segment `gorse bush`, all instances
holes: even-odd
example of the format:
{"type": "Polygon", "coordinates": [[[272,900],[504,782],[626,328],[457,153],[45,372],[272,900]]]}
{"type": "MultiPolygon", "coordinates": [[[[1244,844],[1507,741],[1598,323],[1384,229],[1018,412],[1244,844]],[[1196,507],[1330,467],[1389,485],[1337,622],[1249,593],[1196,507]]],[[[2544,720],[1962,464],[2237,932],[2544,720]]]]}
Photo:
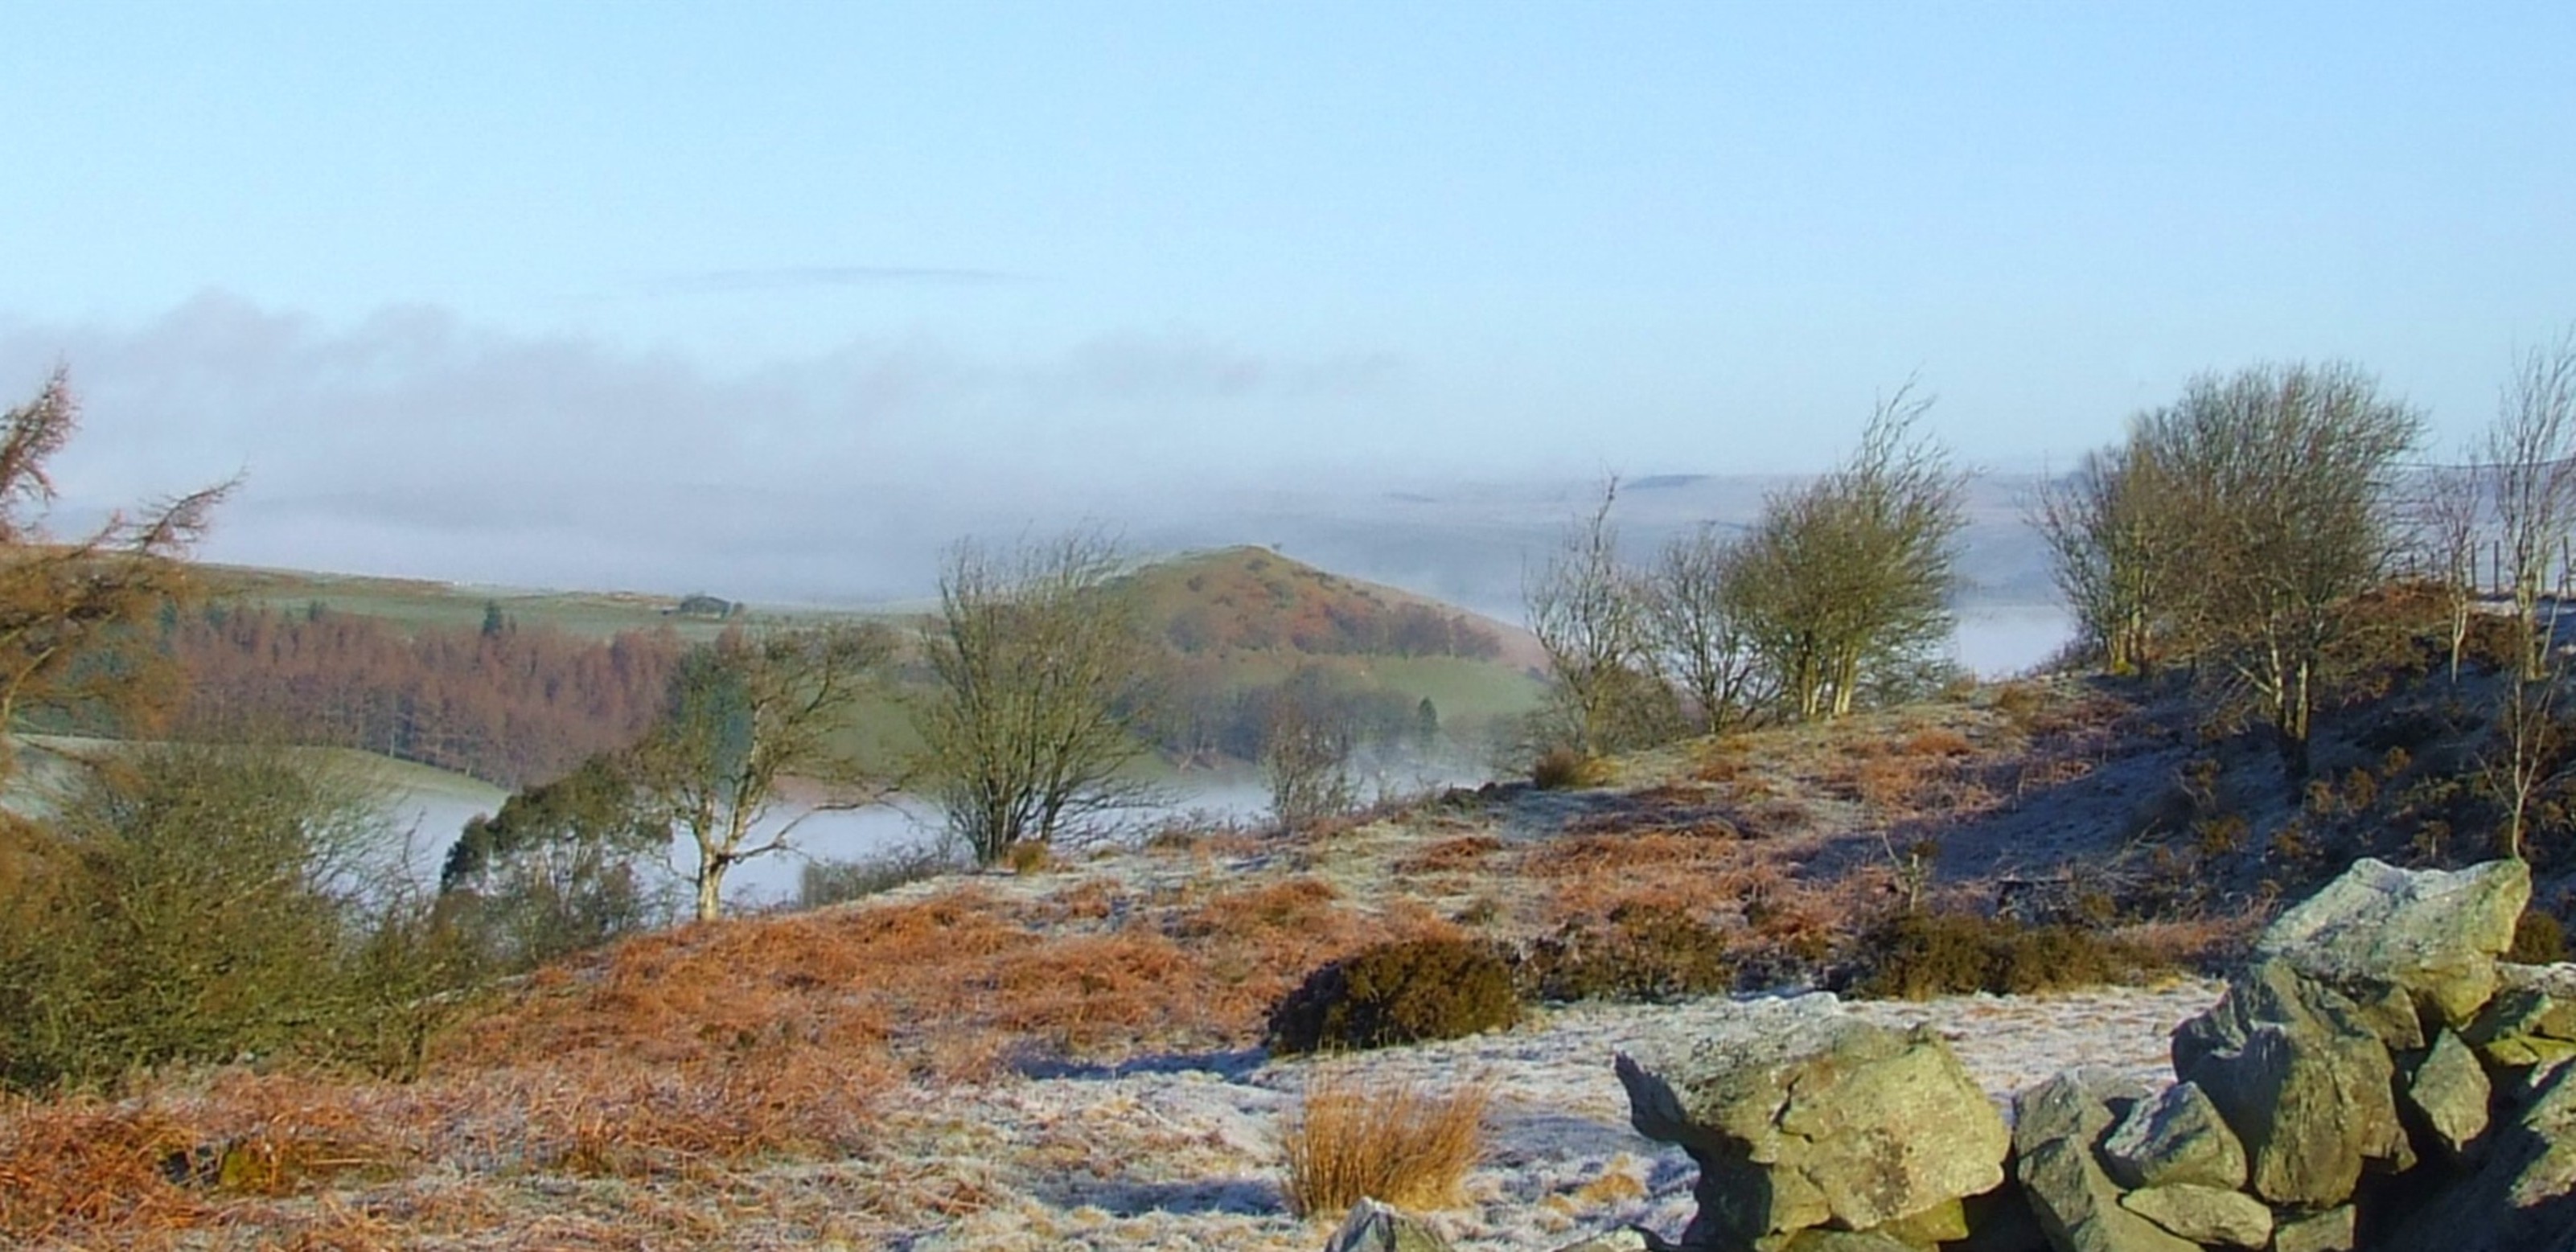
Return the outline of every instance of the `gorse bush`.
{"type": "Polygon", "coordinates": [[[1292,1212],[1302,1217],[1337,1217],[1365,1197],[1411,1210],[1451,1207],[1460,1200],[1460,1184],[1483,1150],[1483,1114],[1490,1095],[1483,1085],[1470,1085],[1440,1094],[1409,1085],[1374,1091],[1336,1078],[1319,1077],[1310,1083],[1299,1108],[1287,1121],[1280,1139],[1286,1166],[1284,1193],[1292,1212]]]}
{"type": "Polygon", "coordinates": [[[1560,1001],[1605,1000],[1659,1002],[1730,991],[1735,971],[1727,957],[1724,933],[1682,908],[1631,902],[1616,906],[1606,918],[1573,921],[1530,945],[1519,968],[1521,986],[1535,998],[1560,1001]]]}
{"type": "Polygon", "coordinates": [[[2163,962],[2138,949],[2088,929],[2070,925],[2025,926],[2013,921],[1970,914],[1905,913],[1887,918],[1862,936],[1847,989],[1864,996],[1914,999],[1965,993],[2021,994],[2084,986],[2132,982],[2167,971],[2163,962]]]}
{"type": "Polygon", "coordinates": [[[370,794],[305,759],[274,749],[163,747],[130,751],[79,772],[53,801],[55,817],[44,825],[13,820],[0,835],[19,869],[0,917],[0,1083],[24,1089],[102,1083],[148,1067],[300,1050],[403,1070],[416,1063],[430,1021],[417,1005],[463,968],[442,958],[441,931],[419,894],[375,889],[367,854],[397,841],[370,794]]]}
{"type": "Polygon", "coordinates": [[[1457,938],[1431,937],[1386,942],[1317,969],[1273,1008],[1268,1025],[1271,1049],[1284,1054],[1367,1048],[1459,1037],[1513,1024],[1520,1014],[1511,965],[1504,952],[1490,944],[1457,938]]]}
{"type": "Polygon", "coordinates": [[[2504,957],[2510,961],[2526,964],[2547,964],[2566,960],[2570,956],[2563,924],[2555,915],[2538,909],[2527,909],[2518,920],[2512,942],[2504,957]]]}

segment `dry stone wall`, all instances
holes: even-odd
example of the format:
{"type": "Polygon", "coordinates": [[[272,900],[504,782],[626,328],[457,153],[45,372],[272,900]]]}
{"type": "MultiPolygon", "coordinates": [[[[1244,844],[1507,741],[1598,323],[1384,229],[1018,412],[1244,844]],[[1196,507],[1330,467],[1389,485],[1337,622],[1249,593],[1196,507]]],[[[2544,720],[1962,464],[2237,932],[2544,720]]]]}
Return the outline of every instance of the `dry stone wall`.
{"type": "MultiPolygon", "coordinates": [[[[2302,1252],[2576,1252],[2576,983],[2576,966],[2520,967],[2500,961],[2531,892],[2527,866],[2503,861],[2456,871],[2409,871],[2366,860],[2275,922],[2217,1003],[2173,1032],[2173,1082],[2155,1091],[2100,1074],[2071,1071],[2018,1094],[2010,1128],[1935,1033],[1893,1031],[1845,1017],[1829,999],[1750,1004],[1730,1028],[1710,1035],[1642,1037],[1615,1061],[1640,1134],[1682,1147],[1700,1167],[1697,1215],[1674,1244],[1646,1230],[1603,1233],[1559,1252],[2188,1252],[2218,1248],[2302,1252]]],[[[1434,1247],[1428,1231],[1381,1212],[1336,1236],[1334,1251],[1434,1247]]]]}

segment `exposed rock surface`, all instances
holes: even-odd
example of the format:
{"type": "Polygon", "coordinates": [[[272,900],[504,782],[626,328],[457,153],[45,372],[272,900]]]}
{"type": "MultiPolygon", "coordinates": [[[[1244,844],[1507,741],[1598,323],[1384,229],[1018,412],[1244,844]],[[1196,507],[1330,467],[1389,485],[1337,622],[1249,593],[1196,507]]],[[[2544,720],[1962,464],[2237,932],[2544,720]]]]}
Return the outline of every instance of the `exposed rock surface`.
{"type": "Polygon", "coordinates": [[[2356,1247],[2355,1236],[2356,1213],[2351,1205],[2344,1206],[2282,1220],[2276,1225],[2271,1252],[2349,1252],[2356,1247]]]}
{"type": "Polygon", "coordinates": [[[2522,967],[2498,962],[2530,890],[2520,864],[2414,873],[2366,861],[2265,932],[2256,962],[2232,979],[2217,1003],[2172,1031],[2173,1083],[2150,1086],[2111,1071],[2072,1070],[2018,1092],[2009,1139],[2011,1181],[1993,1187],[2005,1134],[1939,1038],[1858,1024],[1833,1005],[1752,1008],[1716,1037],[1651,1040],[1618,1060],[1637,1130],[1684,1146],[1703,1169],[1681,1248],[1730,1252],[2189,1252],[2208,1247],[2278,1252],[2576,1252],[2576,1064],[2576,966],[2522,967]]]}
{"type": "Polygon", "coordinates": [[[2519,860],[2491,862],[2456,871],[2407,871],[2364,857],[2320,892],[2280,916],[2257,941],[2257,955],[2284,957],[2301,973],[2326,983],[2367,1004],[2391,987],[2404,992],[2429,1016],[2452,1027],[2465,1025],[2498,987],[2497,960],[2508,948],[2531,893],[2530,868],[2519,860]]]}
{"type": "Polygon", "coordinates": [[[2346,997],[2299,974],[2287,960],[2265,960],[2232,984],[2218,1006],[2178,1028],[2174,1040],[2175,1074],[2205,1091],[2246,1149],[2252,1192],[2269,1203],[2315,1209],[2340,1204],[2350,1197],[2367,1161],[2402,1169],[2413,1164],[2412,1150],[2397,1116],[2392,1058],[2357,1006],[2346,997]]]}
{"type": "Polygon", "coordinates": [[[2144,1099],[2144,1092],[2072,1071],[2024,1093],[2016,1102],[2014,1136],[2017,1176],[2032,1211],[2052,1247],[2062,1252],[2198,1252],[2198,1246],[2119,1206],[2120,1191],[2096,1159],[2095,1146],[2120,1117],[2113,1105],[2131,1106],[2144,1099]]]}
{"type": "Polygon", "coordinates": [[[2561,1067],[2544,1085],[2533,1102],[2510,1122],[2490,1127],[2483,1165],[2406,1220],[2385,1245],[2392,1252],[2506,1252],[2510,1249],[2561,1249],[2576,1243],[2576,1076],[2576,1068],[2561,1067]]]}
{"type": "Polygon", "coordinates": [[[2490,1080],[2469,1047],[2454,1033],[2445,1029],[2409,1076],[2403,1091],[2405,1109],[2422,1128],[2425,1136],[2451,1160],[2462,1160],[2488,1125],[2493,1092],[2490,1080]]]}
{"type": "Polygon", "coordinates": [[[2143,1188],[2121,1195],[2120,1204],[2171,1234],[2197,1244],[2252,1249],[2264,1248],[2271,1240],[2274,1228],[2273,1213],[2265,1205],[2237,1190],[2185,1183],[2143,1188]]]}
{"type": "Polygon", "coordinates": [[[1325,1246],[1325,1252],[1450,1252],[1448,1242],[1422,1221],[1372,1199],[1363,1199],[1354,1206],[1337,1232],[1325,1246]]]}
{"type": "Polygon", "coordinates": [[[2116,1183],[2127,1189],[2186,1184],[2234,1190],[2246,1184],[2247,1163],[2244,1148],[2205,1093],[2194,1083],[2178,1082],[2151,1098],[2137,1102],[2101,1146],[2104,1167],[2116,1183]]]}
{"type": "Polygon", "coordinates": [[[1922,1215],[1999,1184],[2009,1137],[1999,1114],[1941,1039],[1927,1030],[1899,1032],[1844,1016],[1830,1005],[1811,1008],[1794,1003],[1749,1007],[1739,1028],[1717,1036],[1648,1038],[1617,1058],[1617,1071],[1630,1097],[1632,1125],[1644,1136],[1682,1146],[1702,1169],[1696,1192],[1700,1210],[1681,1239],[1684,1248],[1737,1248],[1818,1226],[1857,1232],[1922,1215]]]}

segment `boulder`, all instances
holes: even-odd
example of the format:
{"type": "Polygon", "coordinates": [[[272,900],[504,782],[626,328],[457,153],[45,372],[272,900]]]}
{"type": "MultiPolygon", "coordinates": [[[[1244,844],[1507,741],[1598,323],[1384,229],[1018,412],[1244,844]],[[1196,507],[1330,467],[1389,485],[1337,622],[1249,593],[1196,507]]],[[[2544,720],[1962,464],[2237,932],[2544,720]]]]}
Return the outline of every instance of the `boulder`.
{"type": "Polygon", "coordinates": [[[2513,1117],[2497,1119],[2482,1138],[2479,1164],[2474,1171],[2444,1187],[2403,1218],[2389,1237],[2373,1244],[2390,1252],[2506,1252],[2523,1249],[2562,1249],[2576,1245],[2576,1067],[2561,1067],[2544,1081],[2532,1102],[2513,1117]]]}
{"type": "Polygon", "coordinates": [[[1781,1246],[1781,1252],[1922,1252],[1928,1245],[1910,1243],[1876,1231],[1841,1231],[1818,1228],[1812,1228],[1797,1233],[1781,1246]]]}
{"type": "Polygon", "coordinates": [[[1700,1209],[1681,1239],[1684,1248],[1737,1248],[1818,1226],[1858,1232],[1921,1215],[1999,1184],[2009,1135],[1998,1112],[1940,1037],[1925,1028],[1903,1033],[1848,1017],[1829,998],[1807,998],[1750,1007],[1719,1032],[1649,1035],[1617,1058],[1617,1071],[1630,1099],[1632,1125],[1648,1138],[1681,1145],[1701,1168],[1695,1194],[1700,1209]]]}
{"type": "Polygon", "coordinates": [[[2373,1003],[2388,989],[2402,991],[2429,1018],[2455,1028],[2468,1024],[2498,985],[2497,960],[2509,947],[2531,892],[2530,868],[2519,860],[2491,862],[2456,871],[2407,871],[2365,857],[2312,897],[2282,914],[2256,942],[2256,956],[2284,958],[2303,974],[2340,989],[2359,1003],[2373,1003]]]}
{"type": "Polygon", "coordinates": [[[2095,1145],[2115,1122],[2112,1099],[2126,1097],[2132,1104],[2143,1098],[2135,1092],[2119,1090],[2081,1073],[2066,1073],[2022,1093],[2016,1102],[2014,1137],[2017,1176],[2030,1207],[2051,1247],[2060,1252],[2198,1252],[2198,1245],[2174,1235],[2119,1205],[2119,1190],[2095,1159],[2095,1145]]]}
{"type": "Polygon", "coordinates": [[[2253,1249],[2264,1248],[2271,1240],[2274,1228],[2273,1214],[2265,1205],[2240,1191],[2182,1182],[2132,1191],[2120,1196],[2120,1204],[2171,1234],[2196,1244],[2253,1249]]]}
{"type": "Polygon", "coordinates": [[[2502,985],[2462,1034],[2463,1041],[2490,1065],[2506,1069],[2541,1071],[2552,1069],[2576,1054],[2576,990],[2563,973],[2567,966],[2538,967],[2505,965],[2498,967],[2502,985]]]}
{"type": "Polygon", "coordinates": [[[2403,1089],[2403,1111],[2442,1154],[2453,1160],[2462,1160],[2489,1123],[2492,1086],[2478,1059],[2458,1035],[2444,1029],[2424,1058],[2416,1064],[2403,1089]]]}
{"type": "Polygon", "coordinates": [[[2355,1209],[2348,1204],[2327,1210],[2281,1219],[2276,1223],[2271,1252],[2350,1252],[2355,1246],[2355,1209]]]}
{"type": "Polygon", "coordinates": [[[2150,1099],[2138,1102],[2101,1145],[2103,1163],[2112,1180],[2130,1189],[2182,1184],[2233,1190],[2245,1185],[2247,1163],[2244,1148],[2205,1093],[2195,1083],[2177,1082],[2150,1099]]]}
{"type": "Polygon", "coordinates": [[[1377,1201],[1364,1198],[1354,1206],[1339,1229],[1325,1245],[1325,1252],[1449,1252],[1449,1243],[1425,1223],[1377,1201]]]}
{"type": "Polygon", "coordinates": [[[2248,1161],[2248,1180],[2255,1195],[2273,1204],[2317,1210],[2349,1200],[2367,1161],[2393,1172],[2413,1166],[2414,1153],[2397,1114],[2392,1057],[2353,1000],[2306,977],[2277,955],[2238,975],[2215,1007],[2177,1028],[2173,1042],[2176,1076],[2203,1090],[2241,1142],[2248,1161]]]}

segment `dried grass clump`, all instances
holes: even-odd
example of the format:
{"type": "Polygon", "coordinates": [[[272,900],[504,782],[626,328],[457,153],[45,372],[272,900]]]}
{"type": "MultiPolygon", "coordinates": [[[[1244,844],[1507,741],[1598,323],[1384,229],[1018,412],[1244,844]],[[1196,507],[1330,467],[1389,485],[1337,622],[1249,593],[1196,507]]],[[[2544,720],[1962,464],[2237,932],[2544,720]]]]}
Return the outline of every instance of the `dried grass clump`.
{"type": "Polygon", "coordinates": [[[165,1163],[184,1156],[198,1141],[192,1129],[157,1111],[114,1108],[90,1099],[78,1098],[52,1104],[12,1101],[0,1108],[0,1241],[32,1244],[69,1238],[114,1221],[142,1228],[166,1230],[198,1225],[211,1213],[208,1204],[175,1186],[165,1171],[165,1163]]]}
{"type": "Polygon", "coordinates": [[[1335,1218],[1365,1197],[1407,1209],[1439,1209],[1459,1204],[1463,1179],[1484,1151],[1484,1114],[1491,1097],[1490,1088],[1480,1081],[1437,1093],[1414,1084],[1374,1090],[1346,1077],[1319,1077],[1309,1084],[1299,1111],[1289,1117],[1280,1136],[1286,1164],[1285,1196],[1292,1212],[1304,1218],[1335,1218]]]}
{"type": "Polygon", "coordinates": [[[1611,768],[1606,760],[1568,748],[1554,748],[1540,755],[1532,765],[1531,776],[1533,785],[1542,790],[1597,787],[1606,784],[1612,776],[1611,768]]]}
{"type": "Polygon", "coordinates": [[[1503,848],[1502,841],[1492,835],[1478,833],[1449,838],[1433,844],[1395,863],[1394,869],[1401,874],[1423,874],[1461,872],[1479,867],[1489,855],[1503,848]]]}

